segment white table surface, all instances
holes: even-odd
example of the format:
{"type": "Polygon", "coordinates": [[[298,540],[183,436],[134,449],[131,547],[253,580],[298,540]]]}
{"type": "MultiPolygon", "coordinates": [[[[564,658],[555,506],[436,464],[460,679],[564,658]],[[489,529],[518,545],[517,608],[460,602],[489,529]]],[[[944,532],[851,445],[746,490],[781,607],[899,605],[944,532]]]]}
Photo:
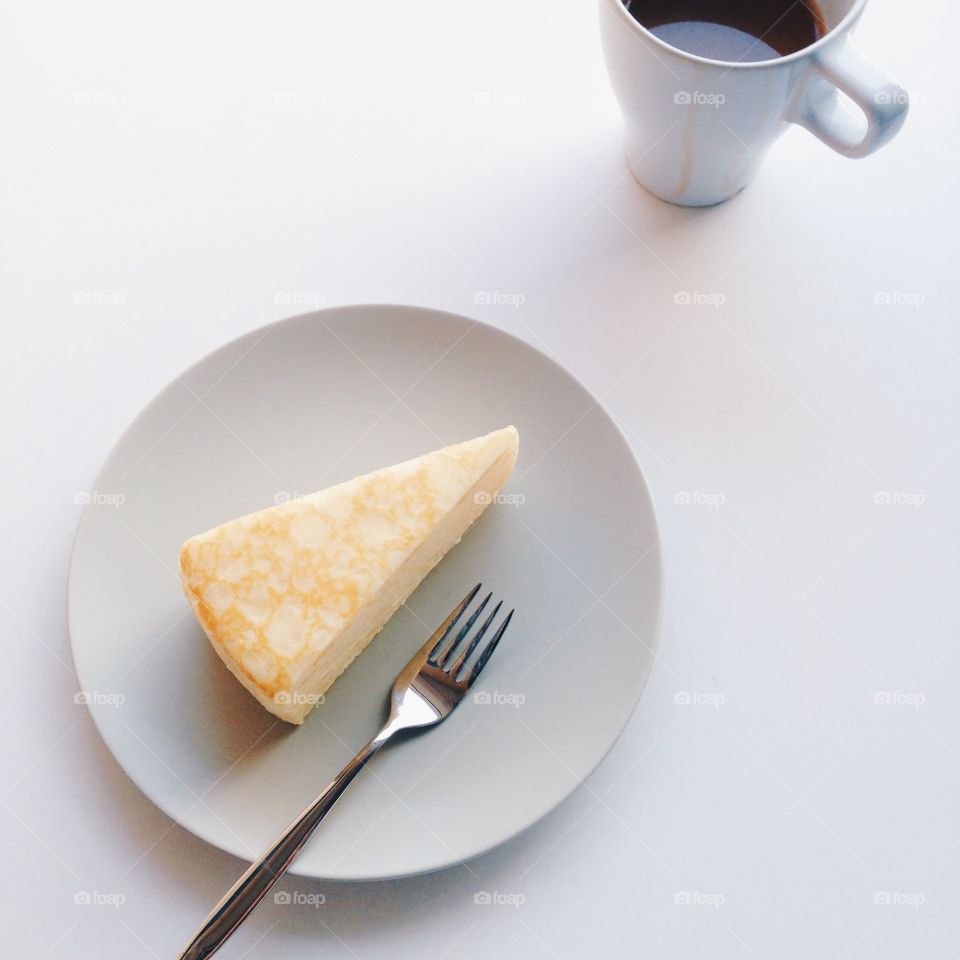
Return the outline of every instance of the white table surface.
{"type": "Polygon", "coordinates": [[[603,75],[593,2],[389,3],[56,3],[18,0],[0,13],[0,263],[3,311],[0,333],[2,724],[0,779],[4,949],[11,957],[170,958],[241,867],[164,818],[119,771],[75,695],[62,599],[77,502],[124,426],[173,375],[216,346],[269,321],[322,304],[409,302],[466,313],[511,331],[557,357],[595,392],[621,424],[649,478],[662,523],[667,590],[660,656],[633,722],[600,770],[555,814],[519,840],[467,867],[401,882],[346,886],[286,879],[283,890],[325,896],[324,905],[264,903],[222,956],[342,957],[951,958],[960,952],[960,708],[954,679],[960,662],[960,422],[956,170],[959,124],[955,77],[960,11],[947,0],[932,0],[916,18],[893,0],[874,0],[858,32],[863,45],[911,89],[915,106],[899,139],[871,159],[847,162],[796,128],[777,143],[755,184],[727,206],[700,212],[672,208],[645,195],[624,172],[616,105],[603,75]],[[479,890],[519,895],[521,906],[474,904],[479,890]],[[721,306],[675,304],[681,291],[723,297],[721,306]],[[84,893],[123,904],[75,904],[84,893]]]}

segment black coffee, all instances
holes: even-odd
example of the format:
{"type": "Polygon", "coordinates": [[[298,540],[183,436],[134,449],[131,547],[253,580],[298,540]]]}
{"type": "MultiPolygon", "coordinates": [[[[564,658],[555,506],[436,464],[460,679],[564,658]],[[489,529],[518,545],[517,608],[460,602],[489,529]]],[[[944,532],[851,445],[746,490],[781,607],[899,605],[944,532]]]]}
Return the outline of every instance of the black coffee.
{"type": "Polygon", "coordinates": [[[827,32],[822,13],[812,0],[623,0],[627,9],[637,21],[666,43],[693,54],[713,59],[734,62],[762,61],[788,55],[809,46],[827,32]]]}

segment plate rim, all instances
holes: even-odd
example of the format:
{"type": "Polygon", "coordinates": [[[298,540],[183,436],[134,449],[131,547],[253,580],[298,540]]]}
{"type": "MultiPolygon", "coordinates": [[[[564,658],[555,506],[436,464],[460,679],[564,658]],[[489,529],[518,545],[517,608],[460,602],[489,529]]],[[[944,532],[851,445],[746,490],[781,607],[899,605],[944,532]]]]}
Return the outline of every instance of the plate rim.
{"type": "MultiPolygon", "coordinates": [[[[410,311],[431,315],[443,321],[453,320],[469,324],[468,332],[478,326],[488,335],[503,339],[540,355],[548,364],[573,382],[593,404],[593,408],[607,421],[628,454],[648,505],[654,540],[641,557],[652,556],[656,569],[646,576],[655,576],[656,604],[652,633],[649,642],[649,659],[633,700],[618,730],[598,754],[584,775],[559,799],[499,840],[452,860],[447,859],[411,871],[355,874],[330,872],[320,873],[299,869],[297,860],[286,870],[289,875],[331,882],[374,882],[424,876],[471,862],[518,838],[570,800],[593,774],[619,741],[634,715],[644,692],[657,657],[662,626],[665,594],[661,526],[647,478],[632,446],[601,400],[570,370],[535,344],[485,321],[447,310],[391,301],[334,305],[274,320],[251,329],[209,350],[167,381],[142,407],[117,436],[95,475],[92,489],[99,489],[101,479],[116,451],[171,388],[216,355],[249,337],[264,336],[269,329],[316,318],[322,325],[324,315],[360,313],[372,310],[379,312],[410,311]]],[[[187,824],[166,803],[159,800],[131,774],[114,750],[99,717],[107,714],[88,701],[86,705],[97,733],[116,765],[144,797],[180,828],[213,847],[250,864],[249,855],[233,842],[187,824]]],[[[77,547],[84,529],[94,514],[89,503],[82,508],[71,543],[65,594],[68,641],[75,674],[82,690],[83,684],[79,669],[74,626],[76,586],[77,547]]]]}

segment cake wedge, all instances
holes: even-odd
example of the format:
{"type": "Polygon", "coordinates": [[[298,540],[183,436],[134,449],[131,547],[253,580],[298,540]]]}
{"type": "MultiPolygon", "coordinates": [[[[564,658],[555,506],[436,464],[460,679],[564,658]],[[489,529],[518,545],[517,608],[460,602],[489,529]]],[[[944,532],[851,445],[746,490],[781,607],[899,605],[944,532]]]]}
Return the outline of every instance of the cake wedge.
{"type": "Polygon", "coordinates": [[[180,552],[180,570],[185,595],[216,652],[235,676],[272,715],[298,725],[338,677],[496,496],[511,474],[517,458],[519,438],[513,426],[387,467],[312,494],[235,519],[186,541],[180,552]]]}

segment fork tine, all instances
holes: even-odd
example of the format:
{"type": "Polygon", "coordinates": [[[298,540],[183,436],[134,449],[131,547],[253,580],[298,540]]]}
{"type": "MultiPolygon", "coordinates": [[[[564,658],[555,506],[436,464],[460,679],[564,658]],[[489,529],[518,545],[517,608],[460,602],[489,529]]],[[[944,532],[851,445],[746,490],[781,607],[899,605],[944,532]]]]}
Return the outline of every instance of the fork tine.
{"type": "MultiPolygon", "coordinates": [[[[433,661],[436,654],[442,647],[448,636],[459,620],[462,615],[481,588],[482,584],[478,582],[475,586],[451,612],[435,633],[428,643],[437,638],[426,657],[427,661],[433,661]]],[[[423,649],[419,655],[423,657],[423,649]]]]}
{"type": "Polygon", "coordinates": [[[512,608],[511,610],[484,649],[472,669],[467,680],[468,686],[472,684],[482,671],[489,660],[512,618],[514,611],[512,608]]]}
{"type": "Polygon", "coordinates": [[[454,664],[449,671],[451,676],[456,679],[464,665],[478,645],[491,623],[495,618],[502,605],[502,601],[499,601],[494,609],[488,616],[467,647],[459,656],[454,664]]]}
{"type": "Polygon", "coordinates": [[[488,593],[478,607],[464,623],[452,641],[445,649],[442,656],[437,655],[436,664],[440,669],[446,670],[448,663],[459,645],[472,628],[474,624],[492,596],[492,593],[488,593]]]}

